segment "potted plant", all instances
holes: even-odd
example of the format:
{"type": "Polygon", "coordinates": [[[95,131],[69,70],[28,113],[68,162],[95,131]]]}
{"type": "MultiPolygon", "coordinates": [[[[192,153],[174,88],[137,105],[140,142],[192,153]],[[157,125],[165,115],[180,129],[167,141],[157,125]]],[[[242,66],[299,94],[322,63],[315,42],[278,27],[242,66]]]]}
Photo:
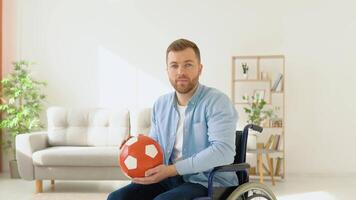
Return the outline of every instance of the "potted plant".
{"type": "MultiPolygon", "coordinates": [[[[248,103],[249,106],[243,108],[246,114],[247,113],[248,114],[248,118],[247,123],[250,123],[261,126],[263,127],[263,123],[264,121],[269,119],[273,120],[277,117],[272,109],[267,109],[265,108],[266,102],[263,98],[259,98],[258,96],[252,96],[250,97],[246,95],[242,96],[243,100],[248,103]]],[[[247,148],[250,149],[256,149],[256,145],[257,137],[253,130],[252,130],[248,132],[251,133],[248,140],[247,148]]]]}
{"type": "Polygon", "coordinates": [[[243,75],[244,79],[247,79],[248,78],[248,74],[249,66],[248,67],[247,63],[241,63],[241,66],[243,71],[243,75]]]}
{"type": "Polygon", "coordinates": [[[262,122],[265,120],[270,119],[275,119],[276,117],[273,110],[271,109],[266,109],[264,108],[267,103],[266,102],[263,98],[257,98],[254,96],[248,97],[250,96],[242,96],[243,100],[248,102],[249,106],[250,107],[245,107],[243,108],[246,113],[248,114],[248,118],[247,123],[251,123],[256,125],[263,126],[262,122]]]}
{"type": "Polygon", "coordinates": [[[1,82],[2,89],[0,110],[2,113],[2,117],[0,121],[0,128],[5,129],[5,133],[6,135],[5,140],[2,144],[3,148],[9,152],[10,160],[10,173],[12,178],[18,177],[17,164],[16,159],[15,138],[18,134],[22,134],[37,130],[44,127],[40,121],[40,114],[42,110],[42,105],[46,96],[42,92],[43,87],[46,86],[46,82],[35,81],[30,75],[29,68],[32,63],[25,61],[13,62],[14,71],[5,77],[1,82]]]}

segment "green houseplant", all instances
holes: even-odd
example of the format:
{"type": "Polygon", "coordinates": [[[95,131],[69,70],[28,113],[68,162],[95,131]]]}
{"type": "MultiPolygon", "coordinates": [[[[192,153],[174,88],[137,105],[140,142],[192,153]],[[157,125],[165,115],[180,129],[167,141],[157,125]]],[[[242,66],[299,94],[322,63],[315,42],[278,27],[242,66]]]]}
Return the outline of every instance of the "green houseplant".
{"type": "MultiPolygon", "coordinates": [[[[245,95],[241,98],[245,101],[247,101],[249,106],[243,108],[245,112],[248,116],[247,123],[250,123],[264,127],[263,126],[263,122],[268,119],[274,120],[277,117],[272,109],[266,109],[265,106],[267,103],[264,99],[259,97],[258,95],[256,96],[252,96],[250,97],[245,95]]],[[[256,149],[257,139],[257,134],[252,130],[248,133],[251,133],[248,140],[247,144],[247,148],[250,149],[256,149]]]]}
{"type": "Polygon", "coordinates": [[[6,76],[1,82],[2,89],[0,110],[2,114],[2,117],[0,121],[0,128],[5,129],[5,133],[6,135],[5,140],[2,144],[5,150],[9,150],[13,160],[10,160],[10,171],[13,167],[11,166],[14,161],[17,167],[15,156],[16,149],[15,148],[15,137],[20,134],[28,133],[39,129],[43,127],[40,121],[40,114],[43,108],[43,104],[46,96],[43,94],[42,89],[46,86],[46,82],[35,81],[31,76],[29,69],[32,63],[23,60],[13,63],[13,72],[6,76]]]}
{"type": "Polygon", "coordinates": [[[246,107],[243,108],[246,114],[247,113],[248,114],[248,118],[247,123],[251,123],[256,125],[260,125],[261,126],[263,121],[267,119],[271,119],[272,120],[276,118],[276,115],[275,115],[273,110],[271,109],[266,109],[265,106],[267,103],[263,98],[259,98],[254,96],[248,97],[250,96],[242,96],[243,100],[247,101],[249,105],[250,106],[246,107]]]}

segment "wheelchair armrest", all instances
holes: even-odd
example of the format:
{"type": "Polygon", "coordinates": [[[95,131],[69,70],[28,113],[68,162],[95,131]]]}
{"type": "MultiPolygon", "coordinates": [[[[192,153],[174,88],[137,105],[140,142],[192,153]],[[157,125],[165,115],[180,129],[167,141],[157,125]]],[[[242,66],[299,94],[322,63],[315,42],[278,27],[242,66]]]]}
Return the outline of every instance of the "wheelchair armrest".
{"type": "Polygon", "coordinates": [[[234,172],[246,170],[251,167],[250,166],[248,163],[240,163],[238,164],[233,164],[216,167],[210,172],[208,180],[208,196],[211,197],[212,197],[213,187],[213,179],[216,172],[234,172]]]}
{"type": "Polygon", "coordinates": [[[240,163],[238,164],[233,164],[227,165],[216,167],[211,171],[214,172],[228,172],[235,171],[235,172],[244,170],[250,168],[250,165],[247,163],[240,163]]]}

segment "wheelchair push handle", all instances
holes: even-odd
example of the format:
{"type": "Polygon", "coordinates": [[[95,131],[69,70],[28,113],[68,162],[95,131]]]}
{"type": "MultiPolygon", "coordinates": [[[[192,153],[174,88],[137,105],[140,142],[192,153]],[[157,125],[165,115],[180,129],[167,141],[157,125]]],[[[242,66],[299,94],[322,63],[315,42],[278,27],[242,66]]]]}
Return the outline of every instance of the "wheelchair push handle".
{"type": "Polygon", "coordinates": [[[249,124],[247,125],[246,125],[243,131],[247,133],[248,131],[248,129],[252,129],[253,130],[261,133],[263,130],[263,128],[257,125],[253,124],[249,124]]]}

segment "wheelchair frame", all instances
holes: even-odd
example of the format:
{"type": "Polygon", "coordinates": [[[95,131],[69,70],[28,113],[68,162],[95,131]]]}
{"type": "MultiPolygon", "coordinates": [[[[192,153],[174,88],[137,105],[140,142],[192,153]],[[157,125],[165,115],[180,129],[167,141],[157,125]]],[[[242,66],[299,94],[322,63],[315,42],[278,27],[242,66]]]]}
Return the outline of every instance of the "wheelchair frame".
{"type": "MultiPolygon", "coordinates": [[[[215,200],[236,199],[236,195],[243,198],[237,198],[242,200],[246,199],[247,200],[254,198],[252,197],[248,197],[249,191],[258,191],[265,194],[264,199],[271,200],[275,200],[276,198],[271,190],[266,186],[260,183],[249,183],[249,176],[247,169],[251,166],[246,162],[246,153],[248,134],[249,128],[258,132],[262,132],[263,128],[259,126],[251,124],[249,124],[244,127],[243,131],[236,131],[236,139],[235,143],[236,147],[236,153],[233,164],[216,167],[210,172],[208,180],[208,197],[202,197],[196,198],[193,200],[215,200]],[[221,188],[213,188],[213,181],[214,177],[217,172],[236,172],[239,181],[239,185],[237,186],[221,188]]],[[[257,196],[262,195],[258,194],[257,196]]]]}

